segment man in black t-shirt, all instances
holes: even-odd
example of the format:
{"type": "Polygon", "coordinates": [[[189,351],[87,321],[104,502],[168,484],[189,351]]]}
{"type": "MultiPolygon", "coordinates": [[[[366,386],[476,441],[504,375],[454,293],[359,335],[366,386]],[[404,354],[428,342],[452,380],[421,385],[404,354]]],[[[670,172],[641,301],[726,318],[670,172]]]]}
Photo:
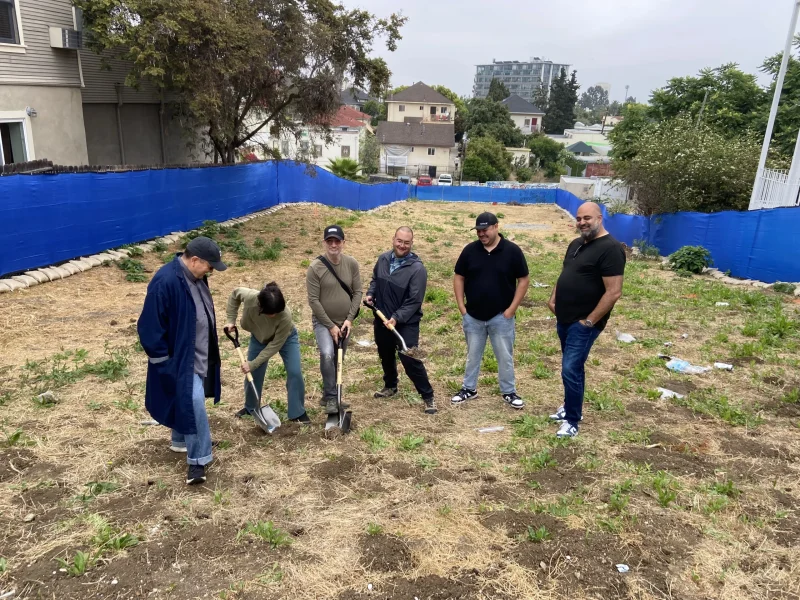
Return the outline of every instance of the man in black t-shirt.
{"type": "Polygon", "coordinates": [[[584,366],[594,342],[604,328],[614,305],[621,296],[626,258],[622,245],[604,229],[602,212],[598,204],[587,202],[579,207],[576,218],[578,230],[581,236],[570,243],[563,264],[563,269],[549,301],[549,308],[557,317],[557,331],[561,342],[562,354],[562,379],[565,391],[564,404],[549,418],[562,424],[556,435],[560,437],[573,437],[577,435],[579,423],[582,419],[582,411],[585,382],[584,366]]]}
{"type": "Polygon", "coordinates": [[[517,245],[505,239],[499,232],[498,220],[494,214],[486,212],[477,216],[476,225],[478,240],[467,245],[463,250],[455,266],[454,289],[457,304],[463,317],[462,326],[465,334],[468,354],[462,389],[450,399],[454,406],[477,396],[477,383],[484,350],[488,336],[498,363],[498,375],[501,394],[505,402],[515,409],[524,409],[524,402],[516,392],[513,357],[513,348],[515,337],[515,313],[527,291],[529,283],[528,269],[524,254],[517,245]]]}

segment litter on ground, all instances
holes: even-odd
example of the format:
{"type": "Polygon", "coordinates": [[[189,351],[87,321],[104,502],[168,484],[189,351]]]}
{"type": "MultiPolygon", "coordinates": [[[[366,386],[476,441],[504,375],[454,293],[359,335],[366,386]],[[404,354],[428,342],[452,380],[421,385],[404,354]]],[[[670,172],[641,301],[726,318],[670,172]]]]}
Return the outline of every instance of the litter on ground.
{"type": "Polygon", "coordinates": [[[712,369],[709,367],[704,367],[693,365],[685,360],[673,358],[667,362],[666,367],[672,371],[685,374],[702,374],[712,369]]]}
{"type": "Polygon", "coordinates": [[[616,339],[621,342],[626,343],[632,343],[636,341],[636,338],[632,335],[627,333],[623,333],[617,332],[617,336],[616,339]]]}

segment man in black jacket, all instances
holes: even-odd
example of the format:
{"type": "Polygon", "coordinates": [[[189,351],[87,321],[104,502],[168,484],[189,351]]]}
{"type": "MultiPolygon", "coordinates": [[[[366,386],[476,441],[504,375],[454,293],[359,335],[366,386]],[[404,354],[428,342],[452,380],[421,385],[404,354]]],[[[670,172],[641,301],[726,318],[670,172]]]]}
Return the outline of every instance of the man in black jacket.
{"type": "MultiPolygon", "coordinates": [[[[419,344],[419,323],[422,317],[421,307],[425,295],[427,280],[427,272],[419,257],[411,252],[413,241],[413,230],[404,226],[395,231],[392,250],[380,255],[373,270],[373,275],[366,297],[367,302],[372,303],[388,317],[388,325],[393,326],[404,339],[409,349],[419,344]]],[[[384,374],[384,388],[375,394],[375,398],[386,398],[397,394],[398,376],[396,361],[398,342],[387,326],[375,318],[374,327],[375,339],[384,374]]],[[[424,401],[426,415],[437,413],[432,388],[424,365],[420,360],[400,353],[400,360],[407,375],[424,401]]]]}

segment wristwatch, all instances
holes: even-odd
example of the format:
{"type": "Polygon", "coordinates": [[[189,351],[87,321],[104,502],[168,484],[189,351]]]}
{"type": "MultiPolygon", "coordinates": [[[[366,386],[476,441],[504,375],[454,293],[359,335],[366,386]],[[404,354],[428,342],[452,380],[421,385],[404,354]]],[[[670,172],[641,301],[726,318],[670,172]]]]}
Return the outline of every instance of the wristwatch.
{"type": "Polygon", "coordinates": [[[594,327],[594,323],[589,319],[588,318],[584,320],[585,324],[589,327],[594,327]]]}

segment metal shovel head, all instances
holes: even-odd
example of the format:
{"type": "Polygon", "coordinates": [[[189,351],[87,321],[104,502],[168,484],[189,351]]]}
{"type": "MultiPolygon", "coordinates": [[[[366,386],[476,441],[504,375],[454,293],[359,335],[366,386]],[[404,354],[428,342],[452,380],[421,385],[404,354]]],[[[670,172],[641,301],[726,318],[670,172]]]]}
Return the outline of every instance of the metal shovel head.
{"type": "Polygon", "coordinates": [[[343,434],[346,434],[350,432],[351,423],[352,415],[352,411],[348,410],[341,414],[340,412],[340,417],[339,426],[343,434]]]}
{"type": "Polygon", "coordinates": [[[269,406],[263,406],[258,409],[253,411],[252,415],[257,425],[264,431],[270,435],[278,426],[271,426],[268,421],[269,415],[265,411],[270,410],[269,406]]]}

